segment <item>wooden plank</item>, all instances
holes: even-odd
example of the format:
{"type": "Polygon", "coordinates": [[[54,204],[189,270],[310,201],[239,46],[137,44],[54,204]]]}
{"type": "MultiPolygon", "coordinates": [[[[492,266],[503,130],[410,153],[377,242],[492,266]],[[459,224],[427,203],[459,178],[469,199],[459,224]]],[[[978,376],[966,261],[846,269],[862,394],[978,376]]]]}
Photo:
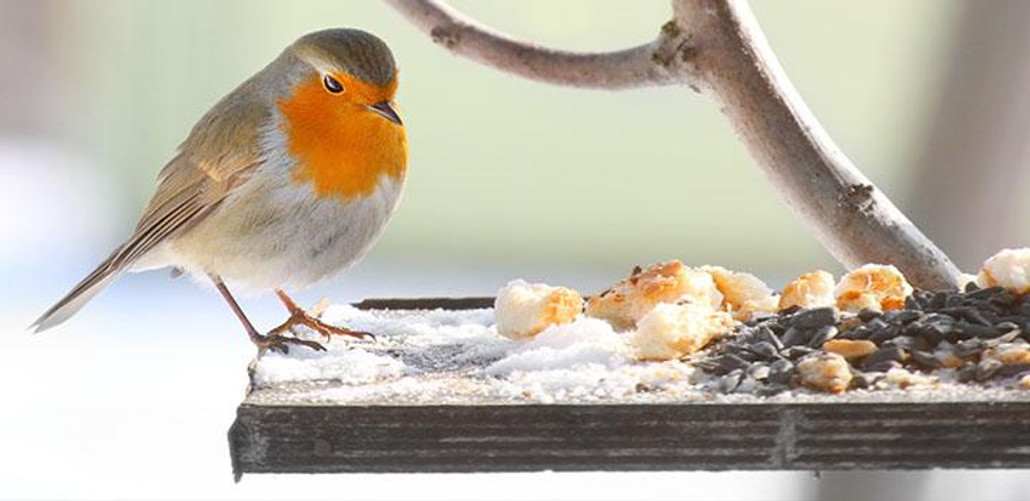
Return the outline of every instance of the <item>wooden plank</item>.
{"type": "Polygon", "coordinates": [[[273,406],[241,405],[229,435],[233,465],[237,478],[244,473],[441,472],[532,471],[551,470],[822,470],[962,468],[1030,468],[1030,402],[956,402],[952,403],[744,404],[399,406],[273,406]]]}
{"type": "MultiPolygon", "coordinates": [[[[963,402],[868,402],[623,404],[589,405],[504,405],[486,404],[417,406],[409,405],[282,405],[243,403],[228,434],[236,479],[244,473],[440,472],[621,470],[815,470],[969,468],[1030,468],[1030,400],[981,401],[963,402]]],[[[492,307],[493,298],[370,299],[354,305],[359,308],[400,310],[471,309],[492,307]]]]}

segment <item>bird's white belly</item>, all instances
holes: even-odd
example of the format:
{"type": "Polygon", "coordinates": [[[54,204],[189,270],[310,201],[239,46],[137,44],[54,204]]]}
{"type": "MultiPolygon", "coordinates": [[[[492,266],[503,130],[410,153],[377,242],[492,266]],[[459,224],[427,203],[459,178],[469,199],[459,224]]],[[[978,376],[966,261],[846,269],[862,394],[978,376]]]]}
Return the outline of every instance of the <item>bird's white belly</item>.
{"type": "Polygon", "coordinates": [[[193,275],[215,274],[235,285],[250,289],[297,288],[307,286],[341,271],[364,256],[383,230],[400,197],[403,180],[382,176],[375,191],[367,196],[346,200],[336,196],[317,197],[310,183],[298,183],[282,169],[267,165],[261,168],[210,215],[193,228],[169,242],[165,250],[168,260],[193,275]]]}

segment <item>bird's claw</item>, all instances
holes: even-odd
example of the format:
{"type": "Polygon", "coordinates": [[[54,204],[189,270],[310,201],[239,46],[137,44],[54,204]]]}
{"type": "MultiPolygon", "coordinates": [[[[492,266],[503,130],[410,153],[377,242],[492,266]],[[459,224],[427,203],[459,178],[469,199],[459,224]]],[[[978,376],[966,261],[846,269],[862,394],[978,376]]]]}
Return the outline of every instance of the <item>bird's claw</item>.
{"type": "Polygon", "coordinates": [[[304,310],[291,301],[289,302],[284,301],[290,313],[290,317],[282,324],[271,331],[269,335],[278,335],[287,331],[295,333],[294,328],[300,326],[305,326],[319,333],[329,341],[333,335],[355,337],[353,338],[376,340],[375,336],[368,332],[353,330],[328,324],[319,318],[328,305],[328,301],[324,299],[309,311],[304,310]]]}
{"type": "Polygon", "coordinates": [[[269,350],[283,354],[289,354],[289,344],[305,346],[315,351],[326,351],[326,348],[318,342],[292,337],[283,336],[277,332],[261,337],[257,343],[259,348],[269,350]]]}

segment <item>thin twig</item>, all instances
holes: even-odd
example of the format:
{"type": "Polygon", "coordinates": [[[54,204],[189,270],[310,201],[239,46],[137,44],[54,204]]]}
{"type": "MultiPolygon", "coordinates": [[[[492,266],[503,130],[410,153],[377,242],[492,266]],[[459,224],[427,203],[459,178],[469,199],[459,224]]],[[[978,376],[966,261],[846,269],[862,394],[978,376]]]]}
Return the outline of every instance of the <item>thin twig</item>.
{"type": "Polygon", "coordinates": [[[679,83],[681,79],[680,73],[660,64],[656,64],[656,57],[659,61],[669,41],[667,37],[660,37],[654,42],[624,50],[604,53],[581,53],[551,49],[516,39],[480,24],[441,2],[433,0],[384,0],[438,43],[456,54],[509,73],[513,73],[531,79],[560,85],[604,89],[618,89],[679,83]]]}

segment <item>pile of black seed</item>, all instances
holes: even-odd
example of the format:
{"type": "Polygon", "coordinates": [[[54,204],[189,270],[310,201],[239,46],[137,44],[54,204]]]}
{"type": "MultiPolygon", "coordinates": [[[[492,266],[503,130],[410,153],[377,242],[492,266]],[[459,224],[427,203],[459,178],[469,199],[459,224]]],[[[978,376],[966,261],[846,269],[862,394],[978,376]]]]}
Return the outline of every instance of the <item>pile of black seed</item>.
{"type": "Polygon", "coordinates": [[[915,291],[907,300],[904,309],[884,312],[863,310],[856,314],[840,314],[834,308],[788,309],[777,315],[748,322],[714,346],[695,364],[707,373],[718,377],[714,384],[717,390],[725,393],[750,392],[762,395],[772,395],[799,386],[794,363],[806,356],[822,352],[823,343],[831,339],[869,340],[876,344],[877,350],[864,358],[850,361],[853,374],[852,388],[864,388],[876,384],[892,367],[932,373],[942,367],[942,358],[951,358],[959,382],[985,382],[989,380],[1030,374],[1030,363],[1003,364],[995,359],[981,356],[985,350],[1007,343],[1027,343],[1030,339],[1030,295],[1019,297],[1000,287],[982,288],[970,283],[964,291],[940,292],[915,291]],[[954,356],[939,357],[943,352],[954,356]]]}

